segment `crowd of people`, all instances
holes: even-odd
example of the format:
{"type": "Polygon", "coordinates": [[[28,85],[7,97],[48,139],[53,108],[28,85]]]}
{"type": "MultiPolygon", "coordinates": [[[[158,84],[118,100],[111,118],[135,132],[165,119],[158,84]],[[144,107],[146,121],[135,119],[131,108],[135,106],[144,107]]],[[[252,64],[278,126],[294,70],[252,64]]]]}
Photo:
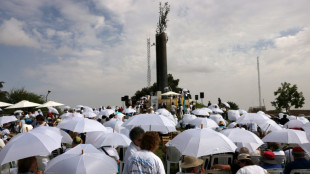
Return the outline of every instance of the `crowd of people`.
{"type": "MultiPolygon", "coordinates": [[[[228,171],[234,174],[256,173],[254,174],[267,173],[267,169],[284,169],[283,174],[288,174],[294,169],[310,169],[310,162],[306,153],[300,146],[296,145],[283,147],[285,145],[274,141],[273,143],[266,143],[259,148],[255,152],[251,152],[245,147],[239,148],[233,155],[233,160],[231,164],[216,164],[212,166],[208,166],[203,159],[185,155],[182,159],[181,167],[183,172],[178,172],[178,174],[189,173],[193,173],[200,174],[205,173],[205,170],[215,170],[213,169],[228,171]],[[253,160],[253,156],[260,156],[258,162],[253,160]],[[279,156],[284,157],[279,160],[279,156]]],[[[160,145],[162,133],[150,131],[146,132],[140,127],[133,127],[128,134],[132,142],[126,149],[121,148],[101,147],[100,150],[117,161],[119,168],[119,173],[123,169],[122,173],[126,174],[135,173],[157,173],[159,174],[166,173],[164,164],[161,158],[155,154],[160,145]]],[[[1,128],[0,148],[3,148],[16,134],[27,132],[37,127],[44,126],[48,126],[55,127],[62,121],[60,117],[50,112],[44,115],[41,110],[34,112],[25,112],[16,115],[18,120],[17,122],[11,122],[4,124],[1,128]]],[[[80,144],[86,143],[86,133],[76,133],[68,130],[64,130],[71,136],[72,140],[71,145],[63,144],[62,148],[52,152],[51,156],[47,158],[31,157],[19,160],[17,166],[19,174],[41,174],[49,160],[49,158],[53,158],[80,144]]],[[[91,118],[103,124],[112,119],[118,119],[125,121],[136,114],[147,113],[153,113],[157,108],[152,107],[146,108],[142,101],[141,105],[131,107],[137,109],[135,113],[126,114],[119,118],[117,113],[122,113],[124,109],[120,107],[113,108],[115,113],[100,118],[96,117],[91,118]]],[[[234,124],[231,127],[227,126],[227,112],[223,112],[222,115],[225,120],[219,120],[218,125],[214,130],[219,132],[226,129],[239,127],[256,133],[261,138],[267,134],[263,132],[255,125],[244,125],[234,124]]],[[[184,114],[190,114],[195,108],[192,102],[186,109],[182,108],[180,104],[178,109],[173,102],[170,108],[172,117],[177,120],[178,116],[182,118],[184,114]]],[[[79,113],[83,114],[83,107],[75,110],[65,108],[63,113],[79,113]]],[[[195,128],[195,126],[182,126],[182,121],[179,119],[179,130],[195,128]]],[[[289,121],[286,115],[277,121],[283,125],[289,121]]],[[[98,109],[98,113],[106,109],[113,109],[109,106],[106,108],[102,107],[98,109]]],[[[167,104],[163,103],[158,108],[167,108],[167,104]]]]}

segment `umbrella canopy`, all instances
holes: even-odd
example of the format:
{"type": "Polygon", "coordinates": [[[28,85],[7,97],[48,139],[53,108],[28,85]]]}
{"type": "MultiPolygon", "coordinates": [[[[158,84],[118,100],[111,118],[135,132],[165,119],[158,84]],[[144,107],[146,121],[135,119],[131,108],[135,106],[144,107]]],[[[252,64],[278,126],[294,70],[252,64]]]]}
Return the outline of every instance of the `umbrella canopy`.
{"type": "Polygon", "coordinates": [[[298,144],[309,143],[309,141],[306,136],[306,134],[304,131],[288,129],[281,129],[283,130],[273,131],[268,134],[262,139],[264,143],[265,142],[277,142],[291,144],[298,144]]]}
{"type": "Polygon", "coordinates": [[[157,113],[162,115],[167,116],[171,115],[171,114],[168,110],[164,108],[161,108],[156,110],[157,113]]]}
{"type": "Polygon", "coordinates": [[[242,109],[240,109],[238,110],[241,115],[243,115],[247,113],[248,112],[242,109]]]}
{"type": "Polygon", "coordinates": [[[137,112],[136,111],[136,110],[130,107],[131,108],[127,108],[122,112],[124,113],[128,113],[129,114],[137,112]]]}
{"type": "Polygon", "coordinates": [[[0,152],[0,165],[13,161],[33,156],[49,156],[52,151],[61,147],[61,138],[63,137],[57,135],[56,133],[51,133],[53,134],[52,136],[39,131],[37,131],[31,130],[30,132],[22,133],[19,134],[13,137],[0,152]]]}
{"type": "Polygon", "coordinates": [[[60,122],[57,126],[59,128],[70,130],[74,132],[82,133],[86,132],[99,131],[104,131],[106,128],[101,124],[98,121],[89,119],[87,118],[73,117],[64,120],[60,122]]]}
{"type": "Polygon", "coordinates": [[[39,106],[40,104],[32,102],[25,100],[23,100],[6,108],[4,109],[22,108],[33,107],[39,106]]]}
{"type": "Polygon", "coordinates": [[[226,127],[227,121],[221,116],[223,115],[217,114],[211,114],[209,118],[213,120],[214,120],[218,125],[220,121],[223,121],[225,124],[226,127]]]}
{"type": "Polygon", "coordinates": [[[50,161],[47,165],[44,172],[46,174],[56,174],[54,173],[61,174],[79,174],[83,173],[83,174],[106,173],[117,173],[118,170],[116,161],[112,158],[106,155],[105,153],[101,152],[93,146],[89,144],[81,144],[58,156],[50,161]]]}
{"type": "Polygon", "coordinates": [[[197,118],[195,115],[187,114],[184,115],[182,120],[184,125],[185,125],[189,124],[189,122],[197,118]]]}
{"type": "Polygon", "coordinates": [[[168,142],[167,145],[171,146],[175,146],[183,155],[187,155],[197,157],[221,153],[231,152],[235,152],[236,146],[231,140],[224,135],[213,130],[208,128],[203,128],[205,129],[189,129],[184,131],[168,142]]]}
{"type": "Polygon", "coordinates": [[[195,119],[190,121],[189,124],[193,125],[198,128],[202,128],[200,127],[203,126],[203,128],[214,128],[218,127],[218,124],[213,120],[208,118],[204,118],[198,117],[195,119]]]}
{"type": "Polygon", "coordinates": [[[52,107],[47,107],[49,112],[51,112],[55,114],[59,114],[58,110],[56,108],[52,107]]]}
{"type": "Polygon", "coordinates": [[[168,118],[164,116],[155,114],[141,114],[134,116],[128,120],[123,124],[123,126],[129,129],[133,128],[134,127],[139,126],[146,131],[150,131],[163,132],[165,133],[170,132],[174,132],[176,131],[174,122],[168,118]]]}
{"type": "Polygon", "coordinates": [[[291,120],[289,121],[282,127],[287,128],[302,128],[302,127],[304,124],[302,121],[298,120],[291,120]]]}
{"type": "Polygon", "coordinates": [[[240,118],[240,112],[237,110],[228,110],[227,115],[228,113],[228,119],[231,121],[235,121],[240,118]]]}
{"type": "Polygon", "coordinates": [[[86,135],[86,140],[85,144],[94,144],[98,138],[108,133],[113,133],[113,131],[111,128],[110,130],[108,126],[106,131],[100,131],[88,132],[86,135]]]}
{"type": "Polygon", "coordinates": [[[259,123],[258,125],[261,129],[263,132],[268,132],[269,130],[274,131],[278,130],[282,130],[282,127],[277,124],[274,120],[268,119],[270,120],[268,120],[265,122],[259,123]]]}
{"type": "Polygon", "coordinates": [[[202,109],[205,110],[210,113],[214,112],[210,109],[206,107],[204,107],[200,109],[202,109]]]}
{"type": "Polygon", "coordinates": [[[310,134],[310,123],[307,123],[303,125],[302,128],[306,131],[308,132],[308,130],[310,134]]]}
{"type": "Polygon", "coordinates": [[[209,111],[205,109],[194,109],[196,110],[192,111],[192,114],[197,115],[205,116],[209,116],[209,111]]]}
{"type": "Polygon", "coordinates": [[[174,91],[171,91],[161,94],[163,96],[178,96],[181,94],[177,93],[173,92],[174,91]]]}
{"type": "Polygon", "coordinates": [[[267,121],[270,120],[269,118],[263,115],[255,113],[246,113],[237,120],[236,123],[241,124],[255,123],[258,124],[258,125],[267,121]]]}
{"type": "Polygon", "coordinates": [[[14,116],[4,116],[0,117],[0,125],[2,125],[6,123],[17,121],[16,117],[14,116]]]}
{"type": "Polygon", "coordinates": [[[37,108],[52,107],[60,106],[64,105],[64,104],[52,101],[49,101],[45,103],[35,108],[37,108]]]}
{"type": "Polygon", "coordinates": [[[5,107],[13,105],[13,104],[8,103],[4,102],[1,102],[0,100],[0,107],[5,107]]]}
{"type": "Polygon", "coordinates": [[[108,116],[106,117],[110,116],[110,115],[115,113],[115,110],[111,109],[105,109],[103,110],[98,114],[102,116],[108,116]]]}
{"type": "Polygon", "coordinates": [[[78,117],[82,118],[85,117],[81,114],[76,112],[72,113],[68,112],[63,114],[59,117],[62,119],[69,118],[78,117]]]}
{"type": "Polygon", "coordinates": [[[93,118],[98,116],[92,111],[87,111],[89,112],[83,112],[84,116],[88,118],[93,118]]]}
{"type": "Polygon", "coordinates": [[[64,143],[71,144],[73,140],[72,139],[69,134],[62,130],[56,127],[44,126],[40,126],[31,130],[33,131],[45,134],[45,135],[57,137],[61,136],[62,137],[61,139],[61,143],[64,143]]]}
{"type": "Polygon", "coordinates": [[[105,127],[110,127],[115,130],[115,131],[120,132],[121,129],[125,127],[121,126],[123,125],[123,121],[122,121],[118,119],[112,118],[114,119],[111,119],[103,124],[105,127]]]}
{"type": "Polygon", "coordinates": [[[14,114],[18,113],[19,114],[23,112],[22,110],[17,110],[13,112],[15,113],[14,114]]]}
{"type": "Polygon", "coordinates": [[[230,108],[230,106],[227,102],[223,102],[223,103],[226,107],[230,108]]]}
{"type": "Polygon", "coordinates": [[[114,148],[118,147],[119,146],[124,147],[128,147],[130,145],[131,141],[126,135],[118,133],[108,133],[103,135],[96,140],[93,145],[97,148],[99,148],[105,146],[110,146],[114,148]]]}
{"type": "Polygon", "coordinates": [[[226,129],[221,131],[221,133],[228,137],[230,139],[234,142],[250,143],[254,143],[263,144],[263,142],[258,136],[251,132],[247,130],[239,128],[233,128],[231,129],[226,129]]]}

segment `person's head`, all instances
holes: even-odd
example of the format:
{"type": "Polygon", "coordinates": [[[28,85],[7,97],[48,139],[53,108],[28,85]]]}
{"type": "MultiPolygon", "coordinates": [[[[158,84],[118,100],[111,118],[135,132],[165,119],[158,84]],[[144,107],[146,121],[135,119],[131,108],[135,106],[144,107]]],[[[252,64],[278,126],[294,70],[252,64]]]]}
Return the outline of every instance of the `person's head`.
{"type": "Polygon", "coordinates": [[[304,158],[305,156],[305,151],[299,146],[295,147],[292,149],[292,154],[294,158],[295,159],[300,158],[304,158]]]}
{"type": "Polygon", "coordinates": [[[220,123],[217,125],[221,126],[225,126],[224,120],[223,122],[222,120],[218,122],[220,123]]]}
{"type": "Polygon", "coordinates": [[[284,113],[283,118],[287,118],[287,115],[285,114],[284,113]]]}
{"type": "Polygon", "coordinates": [[[185,172],[192,173],[201,173],[198,170],[200,169],[203,162],[203,160],[201,159],[195,158],[197,157],[188,156],[184,156],[184,159],[182,165],[181,163],[181,168],[183,168],[185,172]]]}
{"type": "Polygon", "coordinates": [[[142,138],[144,133],[145,133],[144,130],[140,127],[135,127],[132,129],[131,130],[129,134],[129,136],[132,141],[136,146],[140,147],[141,145],[142,138]]]}
{"type": "Polygon", "coordinates": [[[238,163],[241,168],[245,166],[252,165],[254,164],[251,159],[250,155],[245,153],[242,153],[238,155],[238,163]]]}
{"type": "Polygon", "coordinates": [[[250,153],[248,148],[246,147],[241,147],[239,151],[239,154],[249,154],[250,153]]]}
{"type": "Polygon", "coordinates": [[[25,173],[29,172],[36,173],[38,169],[38,167],[36,157],[30,157],[26,158],[18,160],[18,173],[25,173]]]}
{"type": "Polygon", "coordinates": [[[72,148],[80,144],[82,144],[82,139],[79,137],[77,136],[73,138],[72,144],[72,148]]]}
{"type": "Polygon", "coordinates": [[[281,145],[281,143],[275,142],[271,142],[269,143],[268,144],[270,149],[273,151],[277,149],[280,149],[281,145]]]}
{"type": "Polygon", "coordinates": [[[275,160],[275,154],[273,152],[266,150],[268,151],[264,151],[263,156],[261,159],[261,160],[263,163],[272,164],[278,164],[278,161],[275,160]]]}
{"type": "Polygon", "coordinates": [[[147,132],[143,135],[141,143],[141,149],[150,151],[155,152],[157,149],[159,145],[160,139],[160,138],[157,132],[147,132]]]}
{"type": "Polygon", "coordinates": [[[38,115],[37,117],[36,115],[36,119],[37,121],[40,125],[43,124],[45,120],[43,116],[42,115],[38,115]]]}

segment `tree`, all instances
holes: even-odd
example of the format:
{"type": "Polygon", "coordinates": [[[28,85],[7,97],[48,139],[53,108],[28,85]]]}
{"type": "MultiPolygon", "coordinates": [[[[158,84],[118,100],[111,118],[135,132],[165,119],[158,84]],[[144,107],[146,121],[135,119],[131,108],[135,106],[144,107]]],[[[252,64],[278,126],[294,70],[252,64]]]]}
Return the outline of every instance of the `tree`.
{"type": "Polygon", "coordinates": [[[3,84],[6,82],[0,81],[0,101],[6,101],[7,99],[7,93],[8,95],[7,91],[2,91],[1,88],[3,88],[3,84]]]}
{"type": "MultiPolygon", "coordinates": [[[[133,103],[137,103],[135,102],[141,99],[140,98],[144,96],[149,95],[152,93],[155,94],[157,90],[157,83],[154,83],[153,85],[149,87],[145,87],[140,90],[136,91],[134,96],[131,97],[133,103]]],[[[171,90],[175,92],[178,92],[183,89],[181,88],[178,87],[179,81],[179,79],[173,79],[175,78],[171,75],[173,74],[168,74],[168,85],[171,89],[171,90]]]]}
{"type": "Polygon", "coordinates": [[[230,108],[228,109],[235,110],[239,110],[239,106],[235,103],[231,101],[226,102],[230,105],[230,108]]]}
{"type": "Polygon", "coordinates": [[[162,6],[162,5],[160,1],[159,14],[159,21],[157,25],[157,29],[156,32],[158,35],[164,32],[165,32],[166,28],[167,28],[167,24],[168,20],[167,17],[170,10],[170,5],[168,5],[168,2],[164,2],[166,3],[162,6]]]}
{"type": "Polygon", "coordinates": [[[278,88],[278,90],[274,92],[275,97],[276,95],[275,101],[271,102],[272,106],[273,106],[277,109],[276,110],[280,111],[284,108],[286,112],[290,112],[289,111],[292,106],[294,106],[294,108],[301,108],[305,103],[305,99],[302,92],[298,92],[298,89],[296,84],[295,83],[292,87],[290,83],[284,82],[285,83],[281,83],[281,87],[278,88]]]}
{"type": "Polygon", "coordinates": [[[45,101],[43,95],[38,95],[34,93],[30,92],[29,92],[23,88],[19,89],[11,89],[7,96],[7,102],[12,103],[16,103],[21,101],[22,100],[26,100],[37,103],[44,103],[45,101]]]}

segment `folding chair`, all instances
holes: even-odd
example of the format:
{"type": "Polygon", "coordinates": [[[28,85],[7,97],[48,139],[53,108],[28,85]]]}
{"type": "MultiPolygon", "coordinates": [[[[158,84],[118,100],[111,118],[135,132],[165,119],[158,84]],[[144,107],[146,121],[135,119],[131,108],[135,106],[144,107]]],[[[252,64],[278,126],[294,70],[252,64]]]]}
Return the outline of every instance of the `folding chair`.
{"type": "Polygon", "coordinates": [[[176,147],[172,146],[169,146],[165,149],[167,149],[166,157],[167,165],[167,174],[170,174],[170,169],[171,163],[177,163],[179,168],[179,172],[181,172],[181,167],[182,155],[176,147]]]}
{"type": "Polygon", "coordinates": [[[211,156],[210,155],[206,156],[203,156],[199,158],[203,160],[203,167],[206,171],[207,170],[209,169],[209,165],[211,160],[211,156]]]}
{"type": "Polygon", "coordinates": [[[211,166],[215,165],[216,164],[232,164],[233,162],[233,154],[215,154],[217,155],[212,155],[211,160],[211,166]]]}
{"type": "Polygon", "coordinates": [[[292,174],[310,174],[310,169],[294,169],[289,173],[292,174]]]}
{"type": "Polygon", "coordinates": [[[283,173],[283,168],[277,168],[273,169],[265,169],[271,174],[279,174],[283,173]]]}

